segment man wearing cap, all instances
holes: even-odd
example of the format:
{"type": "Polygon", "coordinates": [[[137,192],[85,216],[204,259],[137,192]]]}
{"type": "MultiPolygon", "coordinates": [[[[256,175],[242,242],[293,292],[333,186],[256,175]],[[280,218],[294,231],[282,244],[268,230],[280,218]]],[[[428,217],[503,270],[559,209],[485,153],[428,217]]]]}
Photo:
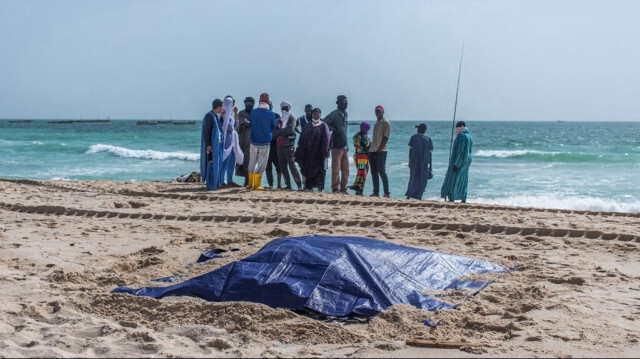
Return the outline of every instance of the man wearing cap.
{"type": "Polygon", "coordinates": [[[224,143],[224,136],[221,130],[219,122],[219,115],[222,109],[223,101],[219,99],[215,99],[212,103],[212,110],[207,113],[203,120],[201,140],[200,169],[201,180],[205,182],[207,190],[217,190],[221,184],[224,143]]]}
{"type": "Polygon", "coordinates": [[[250,120],[252,111],[256,102],[253,97],[246,97],[244,101],[245,109],[238,113],[238,134],[241,151],[244,153],[243,165],[236,165],[236,175],[245,177],[244,186],[247,186],[249,178],[248,173],[250,155],[251,133],[251,124],[250,120]]]}
{"type": "Polygon", "coordinates": [[[452,202],[459,199],[462,203],[466,203],[467,193],[469,167],[472,161],[472,149],[473,141],[471,137],[464,121],[459,121],[456,125],[455,131],[456,135],[449,161],[449,165],[441,190],[441,197],[448,201],[452,202]]]}
{"type": "Polygon", "coordinates": [[[425,134],[427,129],[426,124],[422,123],[416,126],[418,132],[412,136],[409,142],[409,159],[410,177],[406,194],[407,199],[416,199],[421,200],[427,185],[427,181],[431,178],[432,166],[432,156],[433,146],[431,138],[425,134]]]}
{"type": "Polygon", "coordinates": [[[269,154],[270,144],[273,134],[272,132],[277,126],[274,113],[269,108],[269,95],[263,92],[260,97],[258,108],[251,110],[251,137],[249,170],[249,178],[248,189],[260,190],[264,189],[261,185],[262,176],[267,164],[269,154]]]}
{"type": "Polygon", "coordinates": [[[387,145],[388,139],[389,139],[391,126],[384,116],[384,107],[379,105],[375,109],[375,115],[377,120],[374,126],[370,150],[370,154],[369,158],[370,164],[370,171],[373,184],[373,194],[370,196],[379,197],[379,179],[382,179],[384,193],[384,197],[390,197],[388,178],[386,171],[387,145]]]}
{"type": "Polygon", "coordinates": [[[339,189],[339,192],[345,194],[347,193],[347,183],[349,175],[348,146],[347,137],[348,115],[346,111],[348,103],[346,95],[341,95],[337,97],[337,108],[324,118],[324,122],[328,125],[331,131],[331,139],[332,143],[331,156],[332,178],[331,182],[332,192],[337,193],[339,189]]]}

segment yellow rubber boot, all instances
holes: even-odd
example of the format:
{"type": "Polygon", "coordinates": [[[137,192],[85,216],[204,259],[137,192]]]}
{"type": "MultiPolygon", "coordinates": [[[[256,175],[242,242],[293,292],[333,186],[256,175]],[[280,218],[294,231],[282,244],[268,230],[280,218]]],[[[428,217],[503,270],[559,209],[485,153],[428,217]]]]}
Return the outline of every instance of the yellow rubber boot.
{"type": "Polygon", "coordinates": [[[263,190],[265,189],[261,186],[262,174],[259,174],[255,173],[254,176],[254,187],[253,185],[254,190],[263,190]]]}
{"type": "Polygon", "coordinates": [[[250,173],[249,172],[248,177],[249,175],[248,184],[246,188],[249,190],[253,190],[254,184],[254,179],[255,175],[254,173],[250,173]]]}

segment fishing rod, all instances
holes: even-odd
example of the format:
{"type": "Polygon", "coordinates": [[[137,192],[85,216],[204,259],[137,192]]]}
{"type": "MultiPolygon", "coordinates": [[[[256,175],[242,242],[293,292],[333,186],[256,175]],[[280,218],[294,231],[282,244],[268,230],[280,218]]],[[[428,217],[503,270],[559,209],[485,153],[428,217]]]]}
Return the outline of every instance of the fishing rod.
{"type": "Polygon", "coordinates": [[[458,97],[459,88],[461,73],[462,64],[464,48],[464,44],[463,42],[461,53],[460,61],[459,66],[459,70],[457,84],[455,101],[454,108],[453,120],[451,134],[450,146],[449,159],[449,161],[451,156],[452,150],[452,146],[454,130],[455,126],[456,116],[458,97]]]}

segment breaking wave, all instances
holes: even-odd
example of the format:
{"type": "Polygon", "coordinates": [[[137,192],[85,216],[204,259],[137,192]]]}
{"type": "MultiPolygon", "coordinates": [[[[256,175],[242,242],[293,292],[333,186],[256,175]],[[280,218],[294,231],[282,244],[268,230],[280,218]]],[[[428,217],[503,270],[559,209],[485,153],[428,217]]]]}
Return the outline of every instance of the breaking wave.
{"type": "Polygon", "coordinates": [[[635,200],[628,202],[623,202],[607,199],[588,197],[567,197],[563,198],[554,196],[537,196],[524,195],[502,198],[481,198],[469,199],[467,202],[525,207],[543,208],[573,210],[601,211],[608,212],[640,213],[640,202],[635,200]]]}
{"type": "Polygon", "coordinates": [[[604,156],[600,154],[578,153],[529,150],[478,150],[474,155],[474,157],[485,157],[505,159],[527,159],[548,162],[574,162],[597,161],[603,160],[604,156]]]}
{"type": "Polygon", "coordinates": [[[86,153],[89,154],[93,154],[105,152],[110,153],[118,157],[155,160],[175,160],[198,161],[201,156],[197,153],[192,153],[179,151],[173,152],[166,152],[151,150],[134,150],[122,147],[102,144],[95,144],[97,145],[92,145],[86,153]]]}

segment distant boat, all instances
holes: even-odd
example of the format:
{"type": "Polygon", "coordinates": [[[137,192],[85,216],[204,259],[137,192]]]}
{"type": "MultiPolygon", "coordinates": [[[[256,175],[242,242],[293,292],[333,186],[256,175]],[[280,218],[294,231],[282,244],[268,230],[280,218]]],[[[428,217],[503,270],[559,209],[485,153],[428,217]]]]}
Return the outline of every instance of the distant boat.
{"type": "Polygon", "coordinates": [[[95,123],[110,123],[110,119],[98,119],[94,120],[84,120],[75,121],[73,122],[78,122],[95,123]]]}
{"type": "Polygon", "coordinates": [[[191,125],[196,123],[196,121],[184,121],[164,120],[160,120],[156,121],[137,121],[136,124],[139,125],[154,125],[165,124],[184,125],[191,125]]]}
{"type": "Polygon", "coordinates": [[[68,124],[76,122],[72,120],[61,120],[59,121],[47,121],[47,123],[56,124],[68,124]]]}
{"type": "Polygon", "coordinates": [[[56,124],[60,124],[81,123],[110,123],[110,119],[98,119],[94,120],[64,120],[50,121],[46,121],[49,123],[56,124]]]}

